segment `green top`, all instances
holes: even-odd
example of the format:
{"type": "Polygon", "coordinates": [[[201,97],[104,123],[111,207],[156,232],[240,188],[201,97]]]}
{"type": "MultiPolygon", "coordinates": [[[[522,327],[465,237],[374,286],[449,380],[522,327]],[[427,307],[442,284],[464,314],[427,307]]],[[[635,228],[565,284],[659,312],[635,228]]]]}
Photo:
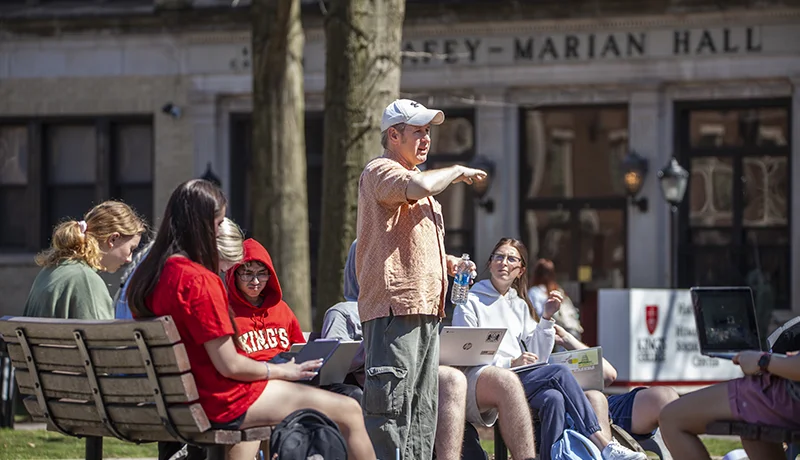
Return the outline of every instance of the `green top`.
{"type": "Polygon", "coordinates": [[[73,261],[65,261],[54,267],[48,267],[41,270],[35,279],[28,296],[24,311],[24,316],[35,317],[84,319],[97,320],[114,319],[114,308],[108,289],[103,280],[96,271],[83,262],[73,261]]]}

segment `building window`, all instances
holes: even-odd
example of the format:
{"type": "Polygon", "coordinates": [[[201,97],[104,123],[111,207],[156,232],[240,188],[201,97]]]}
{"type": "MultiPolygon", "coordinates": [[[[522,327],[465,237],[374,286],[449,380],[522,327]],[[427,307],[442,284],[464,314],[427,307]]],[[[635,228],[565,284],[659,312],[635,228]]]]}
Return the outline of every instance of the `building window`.
{"type": "Polygon", "coordinates": [[[590,288],[622,288],[626,283],[626,229],[627,209],[619,163],[628,151],[628,107],[590,107],[559,107],[521,110],[522,148],[520,158],[521,228],[531,261],[546,257],[554,262],[559,280],[574,299],[578,297],[578,282],[590,288]]]}
{"type": "Polygon", "coordinates": [[[790,308],[790,232],[791,210],[789,206],[790,186],[789,182],[790,158],[789,102],[785,100],[766,100],[677,104],[680,161],[690,169],[691,178],[680,216],[678,277],[681,287],[696,285],[748,285],[752,287],[760,325],[767,329],[773,310],[790,308]]]}
{"type": "Polygon", "coordinates": [[[152,221],[153,199],[153,132],[151,119],[80,119],[61,121],[32,121],[0,124],[0,223],[0,251],[5,253],[37,251],[48,244],[54,225],[67,218],[80,218],[93,205],[108,199],[116,199],[126,202],[145,218],[152,221]]]}

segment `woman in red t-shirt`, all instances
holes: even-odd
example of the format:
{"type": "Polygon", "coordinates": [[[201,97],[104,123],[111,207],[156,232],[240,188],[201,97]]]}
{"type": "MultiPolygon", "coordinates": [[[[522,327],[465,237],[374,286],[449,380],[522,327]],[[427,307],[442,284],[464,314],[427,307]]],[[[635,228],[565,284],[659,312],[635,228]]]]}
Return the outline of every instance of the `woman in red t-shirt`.
{"type": "MultiPolygon", "coordinates": [[[[130,308],[136,318],[171,315],[182,337],[197,385],[201,404],[214,427],[220,429],[238,429],[276,424],[295,410],[306,408],[316,409],[327,415],[338,424],[347,442],[350,455],[356,459],[375,459],[375,454],[366,431],[360,406],[353,399],[308,386],[292,382],[314,376],[322,361],[301,363],[269,364],[251,359],[238,353],[232,337],[236,333],[224,286],[218,274],[219,265],[215,236],[226,211],[226,200],[220,189],[207,181],[196,179],[181,184],[170,197],[159,231],[150,253],[133,275],[127,293],[130,308]]],[[[243,443],[232,448],[228,458],[253,459],[258,443],[243,443]]]]}

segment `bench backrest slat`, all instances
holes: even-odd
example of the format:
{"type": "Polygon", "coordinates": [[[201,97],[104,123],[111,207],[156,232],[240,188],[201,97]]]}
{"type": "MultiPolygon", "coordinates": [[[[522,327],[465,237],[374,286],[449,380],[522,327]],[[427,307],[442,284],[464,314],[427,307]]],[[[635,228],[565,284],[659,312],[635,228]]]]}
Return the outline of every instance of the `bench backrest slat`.
{"type": "MultiPolygon", "coordinates": [[[[124,375],[105,376],[101,375],[96,377],[104,400],[108,403],[140,403],[153,401],[153,391],[146,376],[142,375],[136,376],[124,375]]],[[[45,398],[64,398],[82,400],[91,400],[93,395],[88,378],[84,375],[72,375],[49,372],[40,372],[40,378],[45,398]]],[[[194,379],[191,373],[174,375],[160,376],[159,380],[165,401],[169,403],[187,403],[195,401],[199,398],[194,379]]],[[[27,370],[18,368],[15,373],[21,394],[30,395],[35,394],[33,378],[27,370]]]]}
{"type": "MultiPolygon", "coordinates": [[[[102,422],[93,402],[73,401],[62,400],[50,402],[51,415],[62,423],[67,424],[81,422],[90,422],[97,424],[102,422]]],[[[163,427],[155,406],[151,404],[144,405],[128,404],[110,404],[105,407],[109,416],[113,420],[125,420],[128,425],[149,425],[163,427]]],[[[190,433],[196,433],[204,431],[210,428],[210,423],[205,413],[200,405],[196,403],[184,405],[171,405],[168,411],[172,420],[181,432],[190,433]]],[[[43,418],[44,414],[34,397],[26,397],[24,401],[25,406],[32,417],[43,418]]],[[[142,427],[133,427],[139,429],[142,427]]]]}
{"type": "MultiPolygon", "coordinates": [[[[230,445],[235,444],[241,441],[242,435],[240,431],[215,430],[209,430],[205,432],[194,434],[190,433],[185,436],[197,444],[221,444],[230,445]]],[[[163,426],[157,427],[153,427],[146,425],[140,425],[124,429],[124,434],[134,441],[175,441],[175,439],[165,430],[163,426]]],[[[72,432],[83,436],[114,437],[112,433],[101,424],[68,425],[64,427],[72,432]]],[[[52,425],[48,422],[48,431],[56,431],[52,425]]],[[[268,435],[263,439],[269,439],[268,435]]]]}
{"type": "MultiPolygon", "coordinates": [[[[96,373],[111,374],[146,374],[143,360],[138,348],[130,347],[101,348],[89,346],[88,350],[96,373]]],[[[38,369],[44,371],[85,372],[84,361],[77,347],[64,345],[57,347],[42,345],[33,345],[31,350],[38,369]]],[[[183,343],[173,345],[152,347],[150,351],[156,370],[160,374],[171,374],[189,372],[190,364],[183,343]]],[[[22,346],[17,343],[9,343],[7,347],[14,367],[27,368],[22,346]]]]}
{"type": "Polygon", "coordinates": [[[172,345],[181,341],[177,328],[169,316],[139,320],[105,320],[99,321],[44,318],[12,317],[7,316],[0,318],[0,332],[7,343],[20,343],[14,330],[19,327],[23,327],[28,341],[32,345],[38,345],[42,344],[75,346],[74,330],[81,330],[88,347],[136,346],[133,340],[133,330],[140,330],[148,344],[152,346],[172,345]]]}

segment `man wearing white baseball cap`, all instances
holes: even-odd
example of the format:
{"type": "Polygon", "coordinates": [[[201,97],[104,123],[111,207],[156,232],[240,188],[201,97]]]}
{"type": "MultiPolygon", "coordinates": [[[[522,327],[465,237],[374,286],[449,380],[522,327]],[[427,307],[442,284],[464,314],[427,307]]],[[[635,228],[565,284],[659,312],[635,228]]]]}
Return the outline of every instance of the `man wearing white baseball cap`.
{"type": "Polygon", "coordinates": [[[366,426],[379,459],[395,458],[398,448],[402,459],[428,459],[432,457],[437,415],[439,348],[438,324],[444,313],[448,274],[453,274],[461,258],[445,254],[442,207],[434,197],[453,183],[464,182],[470,184],[486,179],[486,172],[460,165],[421,172],[417,167],[426,161],[431,145],[430,126],[444,123],[443,111],[429,109],[412,100],[400,99],[391,103],[384,111],[381,123],[383,155],[368,162],[360,178],[359,184],[356,271],[360,288],[358,303],[366,353],[363,405],[366,426]]]}

